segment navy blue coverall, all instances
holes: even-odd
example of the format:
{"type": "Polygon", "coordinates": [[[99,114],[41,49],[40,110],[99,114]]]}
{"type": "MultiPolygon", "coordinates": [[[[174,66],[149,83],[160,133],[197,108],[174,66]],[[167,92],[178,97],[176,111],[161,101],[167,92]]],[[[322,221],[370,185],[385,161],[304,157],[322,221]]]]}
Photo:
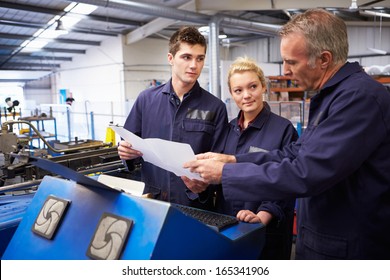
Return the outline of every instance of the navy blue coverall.
{"type": "MultiPolygon", "coordinates": [[[[165,84],[152,88],[147,89],[140,93],[124,125],[125,128],[143,138],[157,138],[190,144],[195,154],[211,151],[221,152],[224,144],[223,140],[228,124],[226,106],[222,101],[205,90],[197,82],[190,91],[184,95],[182,103],[174,92],[170,81],[165,84]]],[[[203,209],[210,210],[214,209],[212,190],[207,190],[199,195],[191,192],[185,185],[181,178],[172,173],[146,162],[142,162],[141,175],[145,185],[144,193],[150,193],[157,199],[203,209]]]]}
{"type": "MultiPolygon", "coordinates": [[[[245,130],[241,131],[238,122],[239,117],[242,112],[240,112],[238,118],[233,119],[230,123],[230,127],[224,151],[225,154],[241,154],[260,151],[267,152],[276,149],[280,149],[294,141],[298,138],[297,132],[290,121],[271,112],[266,105],[260,113],[250,124],[245,130]]],[[[283,201],[261,201],[251,202],[239,200],[225,201],[221,192],[217,194],[217,210],[225,214],[236,216],[239,211],[245,209],[257,213],[260,211],[266,211],[272,214],[273,218],[266,228],[266,242],[262,252],[260,258],[265,259],[290,259],[292,242],[292,232],[294,213],[295,199],[290,199],[283,201]]]]}
{"type": "Polygon", "coordinates": [[[268,153],[254,153],[237,156],[237,164],[226,164],[223,169],[222,182],[224,195],[228,199],[254,201],[267,199],[274,200],[299,197],[297,216],[298,220],[296,254],[296,259],[390,259],[390,95],[386,88],[366,74],[358,63],[346,63],[323,87],[311,100],[308,126],[297,141],[281,150],[268,153]]]}

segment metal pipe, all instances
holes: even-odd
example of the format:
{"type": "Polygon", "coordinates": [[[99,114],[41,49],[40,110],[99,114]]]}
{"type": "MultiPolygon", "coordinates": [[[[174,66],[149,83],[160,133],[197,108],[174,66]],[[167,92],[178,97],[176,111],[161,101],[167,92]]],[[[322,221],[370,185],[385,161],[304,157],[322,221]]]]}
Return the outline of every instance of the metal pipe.
{"type": "Polygon", "coordinates": [[[0,193],[8,192],[13,191],[17,191],[22,190],[29,189],[34,186],[38,186],[41,183],[42,179],[38,179],[40,180],[36,180],[19,183],[13,184],[8,186],[4,186],[0,187],[0,193]]]}
{"type": "Polygon", "coordinates": [[[210,63],[209,72],[210,82],[209,80],[210,86],[210,91],[221,100],[221,90],[220,83],[221,78],[220,75],[219,42],[219,23],[221,22],[221,18],[215,15],[209,25],[209,30],[210,30],[209,34],[210,56],[210,63]]]}
{"type": "MultiPolygon", "coordinates": [[[[158,5],[124,0],[81,0],[80,3],[92,4],[93,5],[122,10],[126,10],[139,13],[158,17],[203,24],[209,24],[213,16],[200,13],[179,9],[158,5]]],[[[226,27],[239,29],[243,29],[247,31],[251,31],[252,33],[265,34],[275,36],[281,25],[267,24],[234,17],[227,15],[218,14],[222,18],[221,27],[226,27]]],[[[67,0],[70,2],[73,0],[67,0]]]]}
{"type": "Polygon", "coordinates": [[[15,120],[9,120],[11,121],[4,122],[2,126],[2,130],[4,130],[4,126],[11,125],[15,123],[21,123],[29,125],[41,140],[46,144],[49,149],[56,153],[69,152],[73,151],[77,151],[94,148],[105,147],[110,147],[114,144],[110,143],[105,143],[92,145],[84,147],[79,147],[64,149],[56,149],[50,145],[35,127],[34,125],[27,121],[15,120]]]}
{"type": "MultiPolygon", "coordinates": [[[[189,11],[179,10],[175,8],[152,4],[136,2],[137,1],[113,0],[84,0],[76,2],[90,4],[107,8],[111,8],[121,10],[126,10],[137,13],[150,15],[153,16],[191,22],[206,24],[210,21],[210,16],[189,11]]],[[[68,1],[72,3],[72,0],[68,1]]]]}
{"type": "Polygon", "coordinates": [[[94,115],[93,111],[90,112],[91,124],[91,139],[94,140],[95,140],[94,124],[94,115]]]}
{"type": "Polygon", "coordinates": [[[70,114],[70,109],[71,108],[67,107],[67,116],[68,132],[68,140],[70,143],[71,139],[71,129],[70,114]]]}
{"type": "Polygon", "coordinates": [[[126,171],[126,169],[121,161],[117,161],[117,162],[106,164],[102,164],[87,168],[88,169],[82,170],[78,170],[77,172],[85,175],[95,173],[104,173],[110,171],[126,171]]]}
{"type": "Polygon", "coordinates": [[[273,36],[277,35],[277,33],[281,26],[279,25],[262,23],[260,22],[246,20],[235,17],[227,16],[223,16],[222,19],[220,26],[223,27],[235,28],[240,30],[249,31],[253,33],[261,34],[264,35],[273,36]]]}

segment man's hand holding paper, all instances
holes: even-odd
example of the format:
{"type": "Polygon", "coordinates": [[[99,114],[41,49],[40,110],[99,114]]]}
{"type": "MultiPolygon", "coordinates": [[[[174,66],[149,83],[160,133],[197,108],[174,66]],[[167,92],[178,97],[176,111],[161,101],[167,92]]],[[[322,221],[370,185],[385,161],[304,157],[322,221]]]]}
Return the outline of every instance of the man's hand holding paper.
{"type": "Polygon", "coordinates": [[[131,144],[124,140],[123,140],[119,142],[118,147],[118,154],[121,160],[132,160],[139,157],[142,157],[143,155],[140,151],[133,149],[131,144]]]}

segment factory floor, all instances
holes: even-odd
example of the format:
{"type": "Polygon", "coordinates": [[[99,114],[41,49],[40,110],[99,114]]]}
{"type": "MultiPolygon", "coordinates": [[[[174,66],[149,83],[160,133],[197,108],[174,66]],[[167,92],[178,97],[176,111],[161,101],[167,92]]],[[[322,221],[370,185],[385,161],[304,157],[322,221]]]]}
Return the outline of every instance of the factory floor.
{"type": "Polygon", "coordinates": [[[290,259],[293,260],[295,260],[295,237],[292,245],[291,254],[291,255],[290,259]]]}

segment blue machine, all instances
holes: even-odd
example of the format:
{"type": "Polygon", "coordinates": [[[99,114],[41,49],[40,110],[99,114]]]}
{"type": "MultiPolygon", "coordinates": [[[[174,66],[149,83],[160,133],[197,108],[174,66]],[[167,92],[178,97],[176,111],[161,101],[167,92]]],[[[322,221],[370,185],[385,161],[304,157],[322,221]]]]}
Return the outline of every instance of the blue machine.
{"type": "Polygon", "coordinates": [[[185,215],[175,207],[169,203],[146,198],[137,197],[100,186],[82,185],[73,181],[46,176],[43,180],[6,249],[1,259],[55,259],[59,260],[106,259],[160,260],[165,259],[257,259],[263,247],[265,236],[265,227],[261,224],[239,223],[218,232],[199,221],[185,215]]]}
{"type": "Polygon", "coordinates": [[[21,221],[24,214],[34,195],[34,193],[28,193],[30,194],[12,195],[4,195],[0,196],[0,256],[3,254],[16,229],[21,221]]]}

